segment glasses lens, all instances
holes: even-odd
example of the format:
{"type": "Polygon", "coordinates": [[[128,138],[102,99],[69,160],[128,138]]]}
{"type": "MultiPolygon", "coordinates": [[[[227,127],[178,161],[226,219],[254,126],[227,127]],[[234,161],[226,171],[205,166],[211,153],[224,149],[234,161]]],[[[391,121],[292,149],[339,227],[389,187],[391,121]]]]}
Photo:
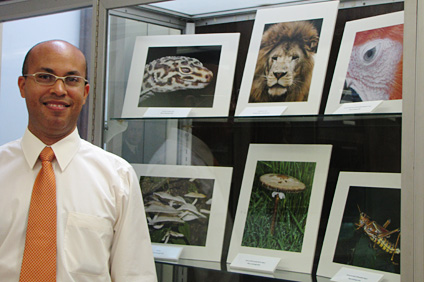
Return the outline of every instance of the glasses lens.
{"type": "Polygon", "coordinates": [[[46,73],[36,73],[34,77],[37,82],[44,85],[53,85],[55,83],[56,79],[54,75],[46,73]]]}
{"type": "Polygon", "coordinates": [[[79,76],[67,76],[66,78],[65,76],[65,81],[66,85],[74,87],[79,86],[84,82],[83,78],[79,76]]]}

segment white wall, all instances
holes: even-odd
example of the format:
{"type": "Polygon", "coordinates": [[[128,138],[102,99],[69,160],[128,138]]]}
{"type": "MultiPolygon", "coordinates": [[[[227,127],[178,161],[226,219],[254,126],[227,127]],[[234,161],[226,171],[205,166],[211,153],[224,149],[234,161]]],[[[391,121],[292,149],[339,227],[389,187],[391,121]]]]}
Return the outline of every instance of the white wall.
{"type": "Polygon", "coordinates": [[[1,56],[0,61],[1,65],[0,74],[0,145],[18,138],[22,136],[27,125],[28,117],[24,99],[20,95],[17,83],[18,78],[21,74],[23,60],[28,50],[34,45],[39,42],[51,39],[60,39],[65,40],[79,47],[80,21],[80,11],[72,11],[63,13],[8,22],[3,23],[2,34],[0,31],[0,52],[1,56]]]}

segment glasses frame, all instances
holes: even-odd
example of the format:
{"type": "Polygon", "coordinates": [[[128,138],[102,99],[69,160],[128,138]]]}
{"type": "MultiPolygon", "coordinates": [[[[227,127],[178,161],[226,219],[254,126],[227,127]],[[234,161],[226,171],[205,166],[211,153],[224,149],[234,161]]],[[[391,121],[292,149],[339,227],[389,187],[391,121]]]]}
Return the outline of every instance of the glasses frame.
{"type": "Polygon", "coordinates": [[[26,77],[33,77],[36,83],[40,85],[48,86],[52,86],[56,83],[58,79],[62,80],[65,86],[70,87],[79,87],[70,85],[67,84],[65,79],[69,77],[73,77],[80,78],[84,81],[84,85],[88,84],[88,80],[81,76],[75,75],[70,75],[62,77],[61,76],[57,76],[53,74],[44,72],[35,72],[37,73],[29,74],[25,74],[21,76],[26,77]],[[50,75],[54,77],[55,77],[55,81],[51,84],[47,84],[41,83],[38,81],[37,82],[36,76],[40,74],[43,74],[50,75]]]}

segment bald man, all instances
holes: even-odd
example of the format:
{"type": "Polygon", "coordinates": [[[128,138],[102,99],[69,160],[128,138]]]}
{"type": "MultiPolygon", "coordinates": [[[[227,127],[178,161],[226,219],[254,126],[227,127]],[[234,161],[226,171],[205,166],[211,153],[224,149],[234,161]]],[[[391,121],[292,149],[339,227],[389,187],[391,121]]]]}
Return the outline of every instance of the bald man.
{"type": "MultiPolygon", "coordinates": [[[[34,277],[26,280],[22,279],[21,271],[25,248],[27,225],[34,182],[42,166],[39,156],[41,151],[48,146],[54,153],[52,165],[54,171],[56,191],[56,270],[50,281],[157,281],[155,268],[139,183],[133,168],[123,159],[89,143],[80,138],[76,125],[82,107],[85,103],[89,92],[89,85],[86,79],[87,65],[85,56],[78,48],[67,42],[59,40],[53,40],[40,43],[31,48],[25,57],[22,76],[17,79],[21,95],[25,100],[28,112],[28,126],[22,138],[0,146],[0,281],[37,281],[37,273],[43,272],[43,267],[39,267],[34,277]]],[[[39,257],[31,260],[37,262],[43,260],[43,252],[39,252],[39,257]]]]}

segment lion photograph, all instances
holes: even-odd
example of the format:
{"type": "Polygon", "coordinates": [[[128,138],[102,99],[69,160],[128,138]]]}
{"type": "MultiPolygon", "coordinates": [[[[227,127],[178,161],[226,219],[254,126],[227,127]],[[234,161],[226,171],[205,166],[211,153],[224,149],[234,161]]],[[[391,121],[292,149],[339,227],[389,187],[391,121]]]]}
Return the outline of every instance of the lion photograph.
{"type": "Polygon", "coordinates": [[[286,22],[265,25],[265,29],[262,38],[249,99],[249,103],[264,102],[298,102],[307,101],[309,92],[314,64],[314,57],[317,51],[321,27],[322,23],[322,19],[313,20],[286,22]]]}

